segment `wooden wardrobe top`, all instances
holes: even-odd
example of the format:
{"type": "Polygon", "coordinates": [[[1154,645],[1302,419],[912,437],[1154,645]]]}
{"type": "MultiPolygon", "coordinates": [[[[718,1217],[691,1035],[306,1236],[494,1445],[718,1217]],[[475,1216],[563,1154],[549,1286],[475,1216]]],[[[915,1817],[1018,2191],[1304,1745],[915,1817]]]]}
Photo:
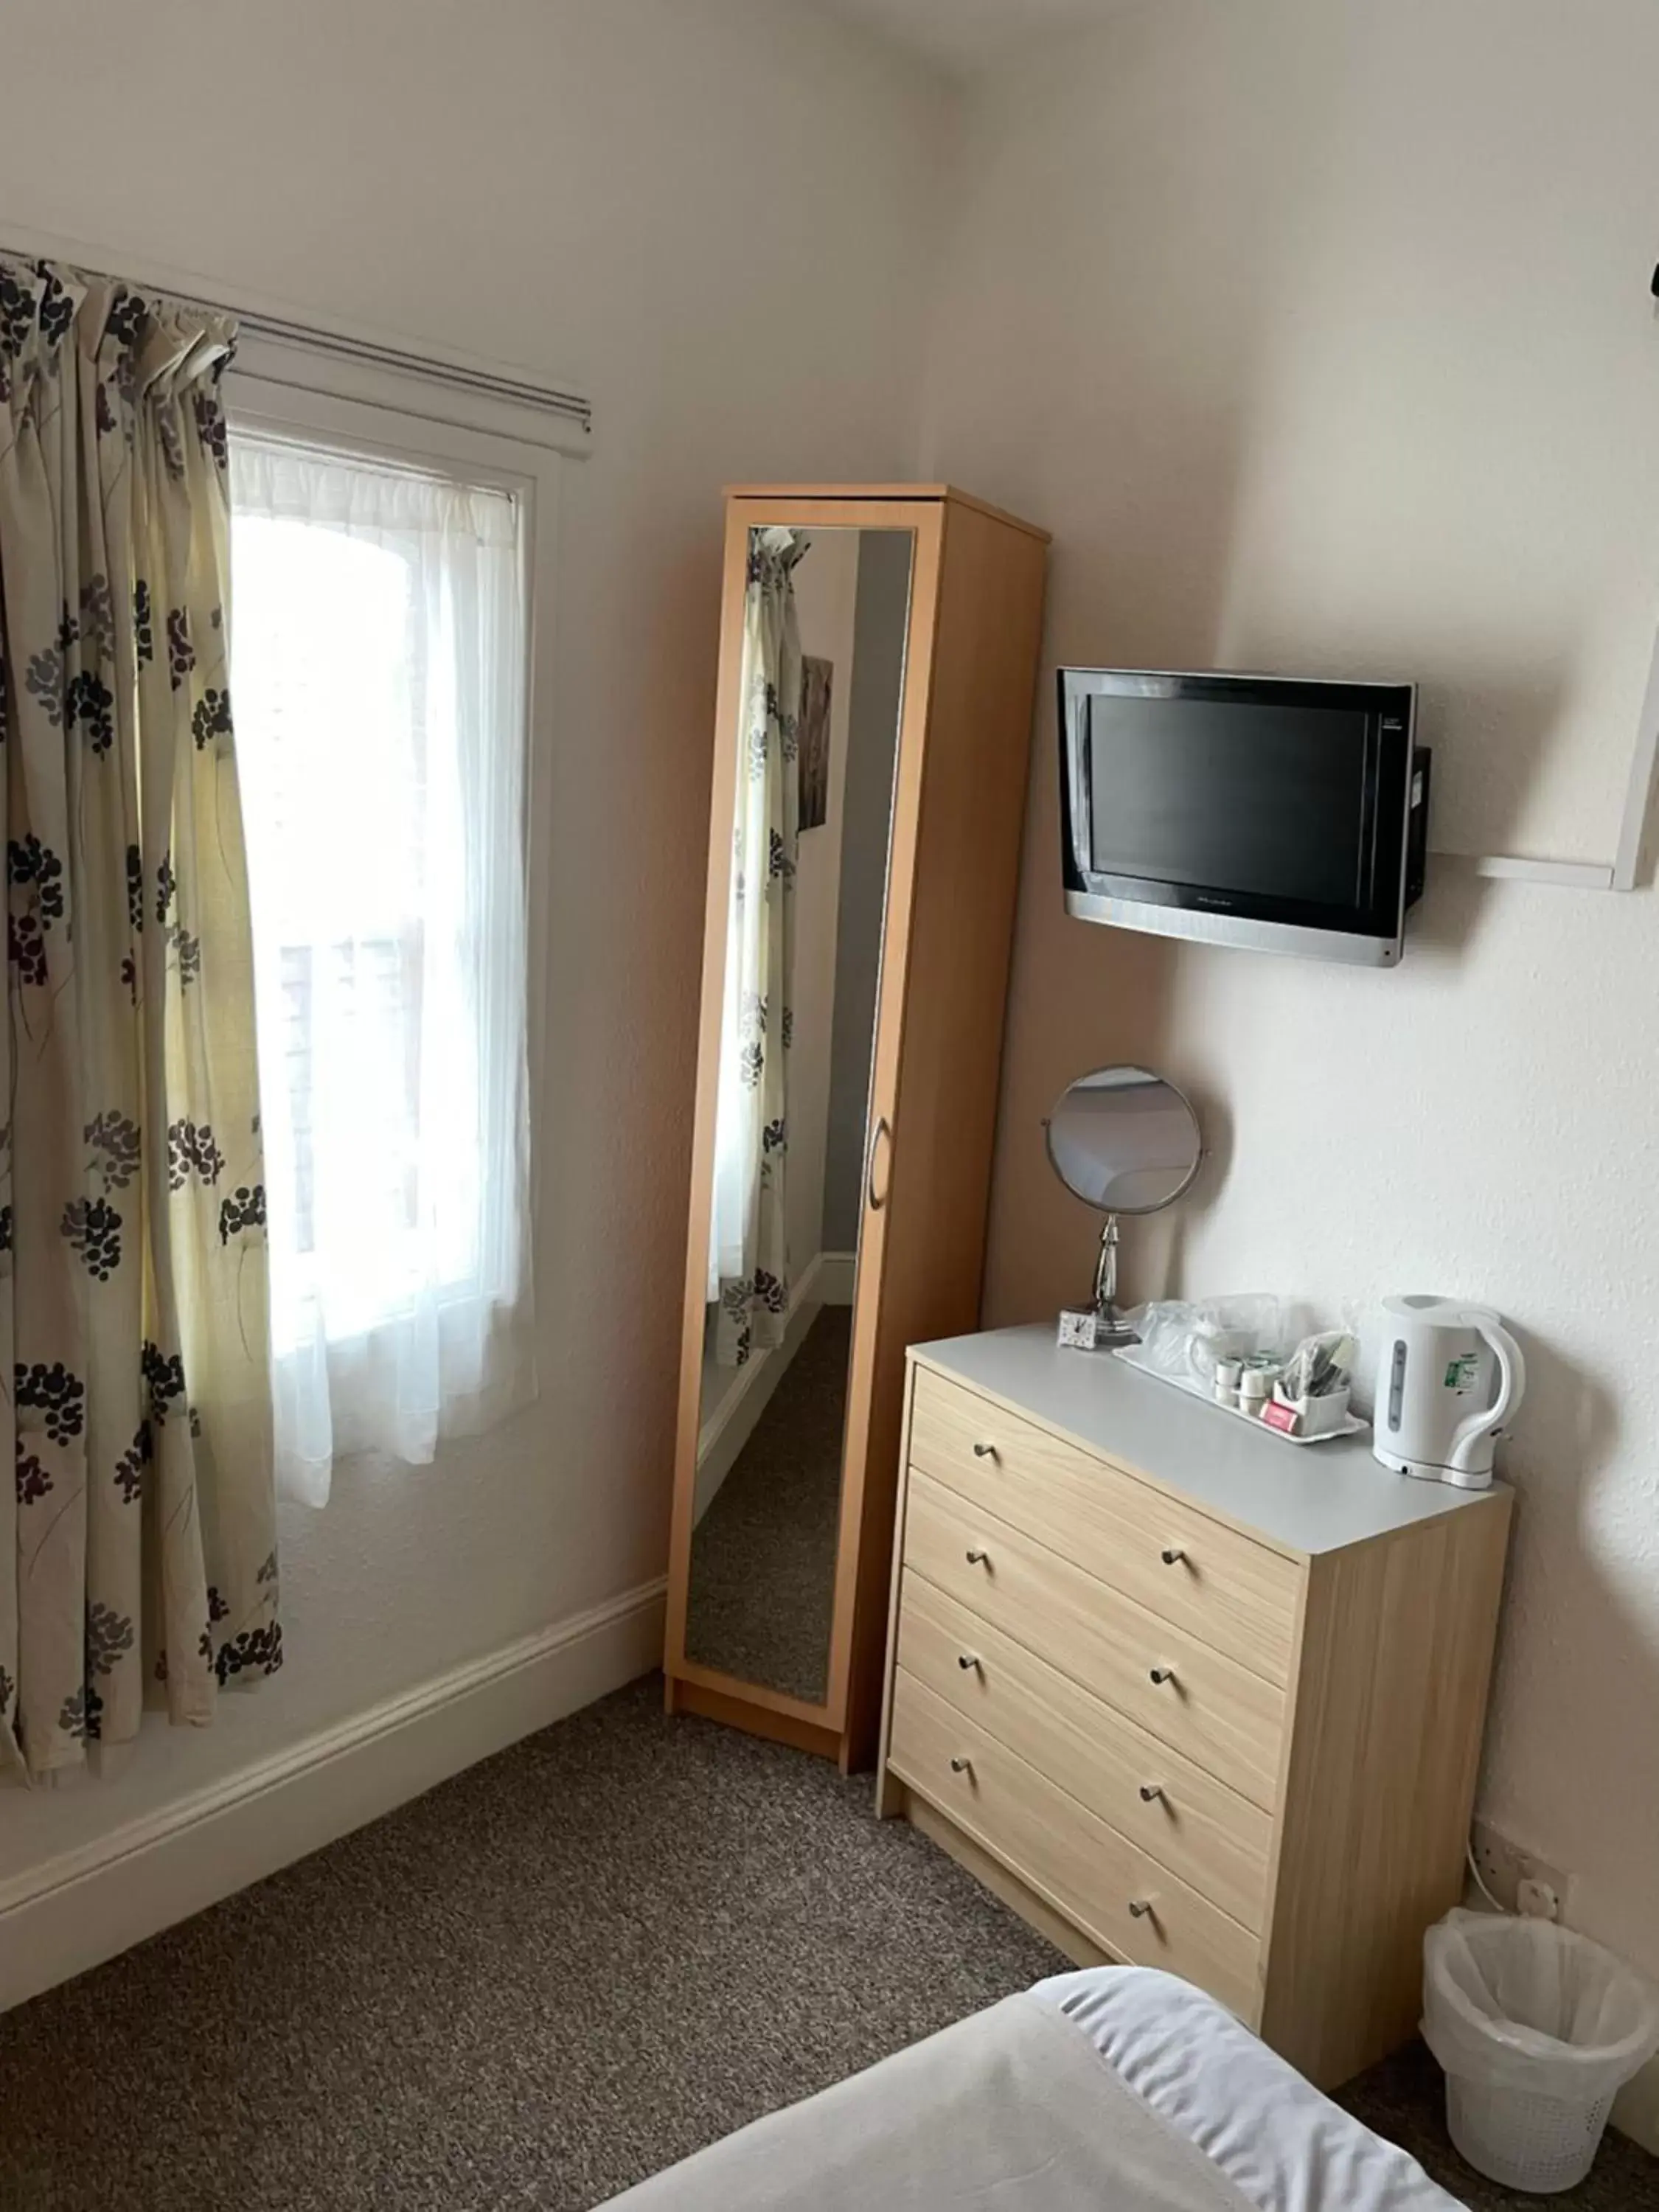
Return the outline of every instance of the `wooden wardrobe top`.
{"type": "Polygon", "coordinates": [[[1506,1485],[1474,1491],[1395,1474],[1373,1458],[1368,1432],[1299,1448],[1103,1353],[1058,1349],[1052,1325],[1030,1325],[911,1346],[912,1359],[1037,1422],[1280,1549],[1302,1558],[1340,1550],[1506,1495],[1506,1485]]]}
{"type": "Polygon", "coordinates": [[[1046,544],[1051,542],[1051,532],[947,483],[896,483],[866,484],[846,483],[732,483],[723,488],[726,498],[749,500],[800,499],[878,501],[948,501],[969,507],[1018,530],[1046,544]]]}

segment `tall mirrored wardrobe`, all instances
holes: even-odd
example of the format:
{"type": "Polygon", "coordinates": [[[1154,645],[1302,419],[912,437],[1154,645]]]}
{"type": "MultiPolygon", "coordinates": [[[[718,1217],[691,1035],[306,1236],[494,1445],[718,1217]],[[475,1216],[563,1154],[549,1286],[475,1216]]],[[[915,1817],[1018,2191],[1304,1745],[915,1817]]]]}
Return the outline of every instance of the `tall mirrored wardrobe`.
{"type": "Polygon", "coordinates": [[[745,487],[729,492],[696,1117],[665,1665],[669,1710],[697,1711],[863,1766],[873,1759],[886,1626],[905,1345],[975,1327],[1043,589],[1045,533],[945,487],[745,487]]]}

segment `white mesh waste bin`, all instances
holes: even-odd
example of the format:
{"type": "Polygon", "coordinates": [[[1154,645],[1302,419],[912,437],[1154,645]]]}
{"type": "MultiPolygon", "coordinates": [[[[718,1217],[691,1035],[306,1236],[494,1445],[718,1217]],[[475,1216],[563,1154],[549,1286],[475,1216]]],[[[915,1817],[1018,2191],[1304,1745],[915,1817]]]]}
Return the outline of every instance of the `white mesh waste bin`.
{"type": "Polygon", "coordinates": [[[1659,2048],[1659,1994],[1640,1974],[1605,1948],[1553,1923],[1456,1909],[1425,1933],[1423,2034],[1446,2074],[1448,2127],[1454,2144],[1471,2166],[1505,2186],[1540,2195],[1567,2189],[1583,2179],[1595,2158],[1615,2093],[1659,2048]]]}

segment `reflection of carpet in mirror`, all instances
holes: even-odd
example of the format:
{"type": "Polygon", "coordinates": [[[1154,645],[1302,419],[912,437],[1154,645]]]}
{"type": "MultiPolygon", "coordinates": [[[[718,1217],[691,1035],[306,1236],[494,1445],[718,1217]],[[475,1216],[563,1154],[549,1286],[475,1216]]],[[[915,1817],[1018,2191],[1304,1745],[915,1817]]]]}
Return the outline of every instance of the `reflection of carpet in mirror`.
{"type": "Polygon", "coordinates": [[[817,1703],[826,1694],[851,1315],[848,1307],[822,1307],[694,1536],[688,1609],[687,1656],[742,1679],[817,1703]]]}

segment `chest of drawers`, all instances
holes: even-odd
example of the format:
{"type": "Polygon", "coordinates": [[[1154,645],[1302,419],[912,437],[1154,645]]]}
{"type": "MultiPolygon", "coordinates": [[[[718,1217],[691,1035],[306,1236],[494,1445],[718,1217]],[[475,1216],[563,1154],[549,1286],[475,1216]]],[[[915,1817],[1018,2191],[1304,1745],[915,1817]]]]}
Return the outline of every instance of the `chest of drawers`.
{"type": "Polygon", "coordinates": [[[1048,1329],[1006,1330],[911,1350],[878,1804],[913,1819],[1077,1958],[1159,1965],[1203,1984],[1321,2086],[1335,2085],[1410,2037],[1419,2010],[1422,1930],[1459,1898],[1512,1501],[1504,1486],[1474,1494],[1390,1475],[1358,1438],[1297,1449],[1103,1356],[1057,1351],[1048,1329]]]}

